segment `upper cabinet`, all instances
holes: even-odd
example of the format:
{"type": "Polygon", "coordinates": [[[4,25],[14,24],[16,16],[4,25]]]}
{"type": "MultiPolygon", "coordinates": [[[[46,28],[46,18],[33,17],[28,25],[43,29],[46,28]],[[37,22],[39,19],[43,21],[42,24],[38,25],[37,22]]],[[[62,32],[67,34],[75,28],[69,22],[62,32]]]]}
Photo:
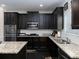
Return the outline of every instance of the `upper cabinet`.
{"type": "Polygon", "coordinates": [[[26,23],[27,21],[25,20],[28,20],[28,15],[26,14],[19,14],[18,17],[19,17],[18,22],[18,26],[17,24],[18,27],[16,28],[21,29],[26,29],[26,23]]]}
{"type": "Polygon", "coordinates": [[[40,14],[40,20],[39,25],[39,29],[53,29],[53,23],[52,14],[40,14]]]}
{"type": "Polygon", "coordinates": [[[19,22],[18,27],[18,29],[28,29],[28,23],[31,22],[38,22],[39,25],[39,19],[40,21],[39,16],[40,15],[36,12],[29,12],[26,14],[19,14],[19,19],[18,24],[19,22]]]}
{"type": "Polygon", "coordinates": [[[13,12],[4,12],[4,25],[13,25],[17,24],[18,14],[19,13],[13,12]]]}
{"type": "Polygon", "coordinates": [[[28,20],[25,21],[30,22],[39,22],[40,18],[39,20],[39,12],[28,12],[28,20]]]}
{"type": "MultiPolygon", "coordinates": [[[[5,12],[4,15],[4,24],[7,25],[13,25],[17,24],[17,29],[28,29],[28,27],[34,27],[37,26],[37,29],[62,29],[63,23],[63,8],[58,7],[58,9],[57,7],[53,13],[45,13],[41,14],[43,13],[33,12],[29,12],[26,14],[19,14],[15,12],[5,12]]],[[[31,29],[33,28],[29,28],[31,29]]]]}
{"type": "Polygon", "coordinates": [[[53,25],[54,29],[59,29],[59,30],[63,29],[63,24],[64,26],[63,21],[64,21],[63,16],[63,7],[57,7],[54,11],[52,17],[53,15],[53,22],[54,24],[53,25]]]}
{"type": "Polygon", "coordinates": [[[72,0],[71,4],[72,8],[72,29],[79,29],[79,0],[72,0]]]}
{"type": "Polygon", "coordinates": [[[19,19],[18,23],[19,21],[19,25],[18,29],[28,29],[28,23],[30,22],[34,22],[32,23],[37,22],[38,24],[38,29],[53,29],[53,20],[52,22],[53,18],[52,20],[52,14],[42,14],[34,12],[31,12],[27,14],[19,14],[19,19]]]}

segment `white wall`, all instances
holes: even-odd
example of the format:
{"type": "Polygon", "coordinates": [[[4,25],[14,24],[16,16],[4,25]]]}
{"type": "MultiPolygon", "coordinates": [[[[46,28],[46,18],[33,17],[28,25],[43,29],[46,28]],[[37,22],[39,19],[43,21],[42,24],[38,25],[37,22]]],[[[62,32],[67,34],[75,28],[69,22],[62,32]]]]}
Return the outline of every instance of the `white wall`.
{"type": "Polygon", "coordinates": [[[4,11],[2,7],[0,7],[0,41],[4,41],[4,11]]]}
{"type": "Polygon", "coordinates": [[[79,44],[79,29],[71,29],[71,22],[72,18],[71,11],[71,0],[67,0],[64,2],[68,2],[68,10],[64,11],[64,30],[62,32],[62,37],[69,37],[67,38],[71,39],[71,41],[77,44],[79,44]]]}

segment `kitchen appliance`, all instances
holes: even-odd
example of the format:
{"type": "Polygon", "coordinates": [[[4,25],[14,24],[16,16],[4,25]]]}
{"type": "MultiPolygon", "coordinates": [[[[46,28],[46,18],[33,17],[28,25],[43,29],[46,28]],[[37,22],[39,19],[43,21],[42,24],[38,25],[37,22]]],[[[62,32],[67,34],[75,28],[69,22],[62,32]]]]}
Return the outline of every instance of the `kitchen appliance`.
{"type": "Polygon", "coordinates": [[[9,40],[14,41],[16,40],[16,34],[17,36],[16,32],[17,30],[16,29],[16,25],[4,25],[4,34],[5,40],[9,40]]]}
{"type": "Polygon", "coordinates": [[[68,55],[64,53],[61,49],[58,49],[58,59],[70,59],[68,55]]]}
{"type": "Polygon", "coordinates": [[[38,29],[38,22],[27,22],[26,27],[27,25],[27,29],[38,29]]]}

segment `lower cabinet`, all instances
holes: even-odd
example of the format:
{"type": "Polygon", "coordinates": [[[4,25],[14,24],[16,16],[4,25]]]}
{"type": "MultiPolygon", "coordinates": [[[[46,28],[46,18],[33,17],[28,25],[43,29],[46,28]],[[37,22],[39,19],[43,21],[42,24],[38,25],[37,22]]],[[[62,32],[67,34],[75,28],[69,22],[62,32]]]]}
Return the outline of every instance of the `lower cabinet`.
{"type": "Polygon", "coordinates": [[[53,57],[58,58],[58,48],[56,44],[49,38],[48,41],[48,46],[50,53],[52,57],[53,59],[53,57]]]}
{"type": "Polygon", "coordinates": [[[17,37],[17,41],[28,41],[27,48],[28,49],[39,49],[37,50],[42,49],[46,49],[47,47],[47,43],[48,45],[47,40],[48,42],[48,37],[17,37]]]}
{"type": "Polygon", "coordinates": [[[53,57],[57,59],[73,59],[71,58],[61,49],[60,50],[60,46],[59,48],[49,37],[48,44],[48,46],[50,53],[52,57],[53,59],[53,57]]]}

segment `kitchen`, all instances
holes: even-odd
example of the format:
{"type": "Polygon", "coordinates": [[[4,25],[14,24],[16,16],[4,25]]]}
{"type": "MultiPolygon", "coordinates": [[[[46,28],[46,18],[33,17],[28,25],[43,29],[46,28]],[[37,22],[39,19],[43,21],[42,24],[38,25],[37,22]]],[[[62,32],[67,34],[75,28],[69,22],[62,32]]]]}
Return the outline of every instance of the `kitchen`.
{"type": "Polygon", "coordinates": [[[17,1],[1,0],[0,3],[1,4],[0,9],[0,41],[1,41],[0,48],[1,48],[0,53],[1,56],[0,57],[4,59],[9,56],[10,54],[10,59],[12,59],[12,58],[14,54],[15,58],[22,59],[19,56],[20,56],[25,59],[25,55],[26,57],[26,59],[79,59],[79,39],[79,26],[78,13],[79,9],[78,4],[79,1],[77,0],[60,0],[53,1],[49,0],[40,0],[30,1],[32,0],[24,1],[23,0],[17,1]],[[12,52],[11,51],[16,51],[12,55],[12,52]],[[21,53],[25,53],[22,56],[21,55],[21,53]],[[23,45],[24,49],[24,50],[22,48],[23,45]],[[3,57],[3,56],[7,56],[4,58],[3,57]],[[13,46],[13,50],[12,47],[9,46],[13,46]],[[21,51],[19,50],[23,50],[24,51],[21,51]],[[26,51],[26,53],[23,52],[26,51]],[[18,55],[18,58],[17,56],[15,55],[18,55]],[[8,52],[7,50],[8,48],[8,52]],[[20,51],[20,54],[19,52],[20,51]]]}

